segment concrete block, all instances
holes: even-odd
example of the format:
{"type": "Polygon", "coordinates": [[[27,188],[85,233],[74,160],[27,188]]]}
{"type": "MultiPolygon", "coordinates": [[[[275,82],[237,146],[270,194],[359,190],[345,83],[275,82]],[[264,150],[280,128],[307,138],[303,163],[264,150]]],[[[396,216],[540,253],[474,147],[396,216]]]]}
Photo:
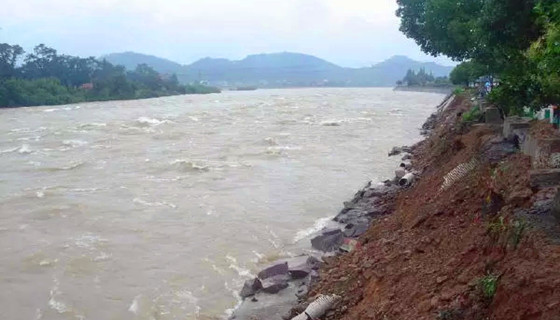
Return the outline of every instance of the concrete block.
{"type": "Polygon", "coordinates": [[[494,124],[498,124],[502,123],[502,120],[500,112],[498,108],[492,107],[488,107],[485,111],[485,122],[487,123],[494,124]]]}
{"type": "Polygon", "coordinates": [[[541,169],[537,170],[530,170],[530,183],[531,187],[541,187],[539,188],[548,187],[552,187],[560,185],[560,169],[541,169]]]}
{"type": "Polygon", "coordinates": [[[528,118],[514,117],[508,117],[504,120],[503,131],[503,136],[506,138],[510,138],[515,134],[514,131],[522,132],[526,134],[530,126],[530,119],[528,118]]]}

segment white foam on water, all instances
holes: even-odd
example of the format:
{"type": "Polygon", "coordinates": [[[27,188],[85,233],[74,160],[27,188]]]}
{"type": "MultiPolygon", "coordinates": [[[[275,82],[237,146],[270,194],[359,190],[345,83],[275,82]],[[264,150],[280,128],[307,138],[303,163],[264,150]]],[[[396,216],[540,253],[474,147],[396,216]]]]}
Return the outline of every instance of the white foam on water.
{"type": "Polygon", "coordinates": [[[157,126],[165,123],[169,123],[171,121],[167,120],[160,120],[155,118],[151,118],[143,116],[141,117],[139,117],[136,121],[137,124],[141,126],[157,126]]]}
{"type": "Polygon", "coordinates": [[[210,167],[207,165],[200,164],[194,161],[187,159],[177,159],[171,162],[170,161],[170,166],[174,168],[178,169],[182,171],[198,171],[205,172],[210,170],[210,167]]]}
{"type": "Polygon", "coordinates": [[[240,296],[239,294],[239,290],[231,287],[227,281],[224,283],[224,287],[225,287],[227,291],[229,291],[236,300],[236,304],[232,307],[225,310],[224,313],[224,317],[221,319],[230,319],[230,318],[233,314],[235,310],[239,308],[243,302],[243,300],[240,296]]]}
{"type": "Polygon", "coordinates": [[[240,266],[235,258],[229,255],[226,255],[226,259],[230,262],[229,268],[235,270],[238,274],[241,277],[246,278],[250,278],[255,277],[253,273],[248,269],[240,266]]]}
{"type": "Polygon", "coordinates": [[[64,302],[57,300],[56,299],[57,296],[61,295],[61,291],[59,289],[59,282],[56,276],[53,280],[54,284],[50,291],[50,297],[48,303],[49,307],[54,310],[61,314],[65,313],[70,311],[70,309],[64,302]]]}
{"type": "Polygon", "coordinates": [[[343,121],[341,120],[325,120],[320,122],[320,125],[325,126],[339,126],[341,125],[343,121]]]}
{"type": "Polygon", "coordinates": [[[332,218],[330,217],[324,217],[326,218],[321,218],[316,221],[315,221],[314,225],[308,228],[298,231],[294,237],[293,240],[294,243],[306,238],[307,237],[317,232],[327,226],[329,222],[330,222],[332,218]]]}
{"type": "Polygon", "coordinates": [[[141,295],[137,295],[133,300],[131,303],[131,304],[128,309],[128,311],[137,315],[139,310],[139,300],[141,297],[141,295]]]}
{"type": "Polygon", "coordinates": [[[169,207],[173,209],[176,209],[177,207],[175,204],[166,202],[165,201],[159,202],[151,202],[144,200],[140,198],[135,198],[131,201],[134,203],[139,204],[150,207],[161,206],[165,206],[169,207]]]}
{"type": "Polygon", "coordinates": [[[12,148],[3,150],[0,150],[0,154],[11,153],[16,151],[20,149],[22,147],[16,147],[12,148]]]}
{"type": "Polygon", "coordinates": [[[198,118],[194,116],[188,116],[189,119],[195,122],[199,122],[199,118],[198,118]]]}
{"type": "Polygon", "coordinates": [[[88,142],[81,140],[63,140],[62,144],[66,146],[69,146],[73,148],[80,147],[84,146],[88,144],[88,142]]]}
{"type": "Polygon", "coordinates": [[[18,152],[21,154],[27,154],[32,153],[31,149],[30,149],[29,145],[25,144],[23,144],[20,148],[19,146],[18,152]]]}
{"type": "Polygon", "coordinates": [[[178,290],[175,295],[179,298],[185,300],[190,304],[194,305],[195,309],[195,315],[197,316],[200,314],[201,308],[199,305],[199,299],[195,296],[194,296],[192,292],[187,290],[178,290]]]}
{"type": "Polygon", "coordinates": [[[72,239],[75,246],[79,248],[91,250],[95,250],[98,245],[102,243],[109,241],[91,233],[88,233],[72,239]]]}

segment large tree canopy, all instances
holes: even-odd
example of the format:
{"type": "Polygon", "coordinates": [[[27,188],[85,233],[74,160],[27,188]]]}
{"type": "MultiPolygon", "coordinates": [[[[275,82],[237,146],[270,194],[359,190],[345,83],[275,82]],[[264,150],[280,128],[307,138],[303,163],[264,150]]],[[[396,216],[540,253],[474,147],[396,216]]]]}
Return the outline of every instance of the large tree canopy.
{"type": "Polygon", "coordinates": [[[560,103],[559,58],[560,43],[558,37],[560,22],[560,2],[556,0],[397,0],[399,7],[396,14],[401,18],[401,30],[406,36],[415,40],[424,52],[435,56],[444,55],[458,61],[469,61],[469,63],[459,65],[450,77],[454,82],[465,83],[473,79],[472,66],[482,66],[487,75],[494,75],[500,77],[502,85],[491,96],[494,102],[501,105],[506,111],[519,110],[525,105],[538,109],[547,103],[560,103]]]}

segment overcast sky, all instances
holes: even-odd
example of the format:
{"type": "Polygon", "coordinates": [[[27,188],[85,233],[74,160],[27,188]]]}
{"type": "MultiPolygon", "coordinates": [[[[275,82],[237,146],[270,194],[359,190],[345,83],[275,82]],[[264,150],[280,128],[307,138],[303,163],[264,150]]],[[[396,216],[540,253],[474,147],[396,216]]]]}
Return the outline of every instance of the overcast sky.
{"type": "Polygon", "coordinates": [[[185,64],[204,57],[220,57],[239,60],[249,54],[287,51],[311,54],[338,64],[351,67],[366,66],[386,59],[395,54],[406,55],[417,60],[451,64],[448,59],[425,56],[413,41],[406,38],[398,31],[399,20],[394,13],[397,7],[396,0],[195,0],[3,0],[0,15],[0,42],[19,44],[28,49],[39,43],[44,43],[66,54],[85,56],[98,56],[113,52],[132,51],[155,55],[185,64]]]}

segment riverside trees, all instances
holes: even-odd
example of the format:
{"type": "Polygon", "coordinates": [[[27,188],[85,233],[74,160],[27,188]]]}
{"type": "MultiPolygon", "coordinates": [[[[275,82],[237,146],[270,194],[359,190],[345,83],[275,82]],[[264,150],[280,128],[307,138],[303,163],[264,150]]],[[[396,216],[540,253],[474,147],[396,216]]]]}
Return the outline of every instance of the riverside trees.
{"type": "Polygon", "coordinates": [[[401,19],[401,30],[406,36],[415,40],[424,52],[435,56],[445,55],[462,62],[452,76],[456,82],[466,82],[475,75],[481,75],[479,70],[484,70],[487,75],[494,75],[500,78],[501,86],[493,91],[490,98],[510,113],[518,112],[526,105],[536,110],[547,104],[560,102],[560,65],[560,42],[558,41],[560,24],[560,3],[556,0],[397,0],[399,7],[397,14],[401,19]]]}
{"type": "Polygon", "coordinates": [[[104,60],[98,60],[93,57],[83,58],[66,55],[60,55],[57,51],[42,44],[35,47],[33,52],[24,56],[25,52],[20,46],[0,43],[0,107],[65,104],[83,101],[128,99],[146,98],[178,94],[220,92],[216,89],[198,85],[180,85],[175,75],[161,75],[145,64],[138,65],[134,71],[127,71],[123,66],[116,66],[104,60]]]}

